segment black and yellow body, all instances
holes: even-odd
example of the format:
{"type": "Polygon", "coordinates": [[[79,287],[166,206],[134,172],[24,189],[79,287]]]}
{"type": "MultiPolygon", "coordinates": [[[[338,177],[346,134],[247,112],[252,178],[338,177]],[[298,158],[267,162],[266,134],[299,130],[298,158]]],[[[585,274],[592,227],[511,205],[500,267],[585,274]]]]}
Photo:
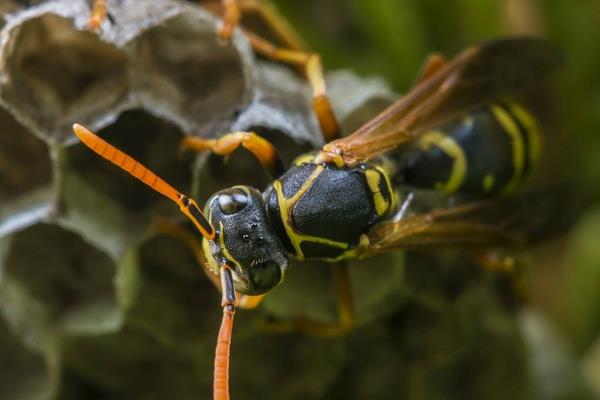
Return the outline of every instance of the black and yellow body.
{"type": "Polygon", "coordinates": [[[495,102],[478,109],[437,129],[428,130],[406,148],[401,148],[390,156],[398,166],[398,170],[393,179],[396,183],[428,189],[438,189],[447,193],[462,192],[487,195],[494,195],[513,191],[529,173],[538,160],[541,146],[541,138],[537,122],[531,114],[515,102],[495,102]]]}
{"type": "Polygon", "coordinates": [[[516,103],[495,102],[475,110],[438,128],[423,133],[418,140],[370,161],[353,166],[319,162],[319,153],[308,153],[297,158],[292,167],[276,179],[259,198],[256,190],[242,186],[217,193],[208,203],[206,211],[210,221],[220,231],[221,244],[206,240],[206,253],[224,256],[235,265],[246,263],[240,257],[264,261],[267,253],[278,254],[285,252],[300,260],[319,259],[333,262],[368,254],[369,240],[368,232],[377,224],[391,219],[397,210],[399,188],[403,193],[415,187],[451,193],[468,193],[483,197],[509,192],[522,182],[537,160],[541,144],[537,121],[524,109],[516,103]],[[246,234],[246,243],[233,243],[223,232],[226,225],[236,226],[237,232],[248,232],[252,221],[269,230],[269,234],[262,233],[260,242],[256,242],[246,234]],[[247,194],[237,207],[231,207],[232,195],[240,196],[242,192],[247,194]],[[270,245],[265,247],[265,237],[270,245]],[[252,216],[246,215],[252,209],[252,216]]]}
{"type": "Polygon", "coordinates": [[[381,166],[366,164],[355,167],[340,167],[330,164],[316,164],[312,155],[308,154],[299,158],[293,167],[271,185],[264,194],[269,219],[288,251],[300,260],[317,258],[334,261],[357,256],[358,249],[368,245],[368,240],[365,234],[371,226],[386,218],[395,209],[396,194],[389,178],[389,172],[381,166]]]}
{"type": "Polygon", "coordinates": [[[315,154],[311,153],[298,157],[291,168],[273,182],[263,195],[269,222],[287,251],[298,259],[319,259],[334,261],[359,256],[361,248],[369,246],[367,234],[371,227],[392,215],[397,207],[397,189],[402,186],[439,190],[447,193],[464,192],[485,196],[511,191],[524,179],[537,160],[541,143],[538,126],[534,118],[523,108],[515,103],[492,103],[439,128],[426,132],[415,143],[369,162],[351,167],[316,162],[315,154]]]}

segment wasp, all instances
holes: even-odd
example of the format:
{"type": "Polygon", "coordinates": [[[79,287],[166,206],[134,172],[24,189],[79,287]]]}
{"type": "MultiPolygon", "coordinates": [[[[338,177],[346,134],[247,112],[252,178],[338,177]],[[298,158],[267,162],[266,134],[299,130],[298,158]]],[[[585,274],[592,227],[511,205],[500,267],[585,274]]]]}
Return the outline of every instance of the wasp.
{"type": "MultiPolygon", "coordinates": [[[[177,190],[142,164],[80,125],[74,124],[74,132],[86,146],[177,204],[202,236],[201,251],[205,264],[222,293],[223,319],[216,351],[214,394],[216,399],[228,399],[228,359],[234,313],[238,307],[255,307],[263,295],[284,280],[291,260],[321,259],[338,265],[346,259],[370,257],[390,251],[465,246],[478,248],[523,246],[542,239],[548,235],[554,217],[560,215],[564,204],[554,187],[524,192],[515,192],[539,160],[542,144],[541,131],[535,117],[514,99],[516,95],[540,83],[562,64],[562,56],[545,40],[530,38],[511,38],[486,42],[467,48],[449,61],[437,53],[428,58],[412,90],[354,132],[342,138],[327,97],[318,56],[296,49],[283,52],[249,32],[250,42],[258,52],[278,60],[303,66],[313,90],[313,106],[322,131],[325,144],[322,148],[300,156],[286,170],[274,145],[253,132],[232,132],[215,139],[188,137],[182,142],[186,148],[226,156],[242,146],[254,155],[272,178],[272,183],[264,190],[242,185],[223,190],[210,197],[203,210],[193,199],[177,190]],[[416,212],[408,211],[418,189],[470,200],[416,212]]],[[[334,334],[346,331],[353,321],[352,303],[347,276],[342,273],[337,276],[344,284],[340,294],[340,324],[332,327],[301,320],[294,326],[305,331],[321,334],[334,334]]],[[[224,1],[225,21],[221,33],[228,36],[238,17],[235,2],[224,1]]]]}

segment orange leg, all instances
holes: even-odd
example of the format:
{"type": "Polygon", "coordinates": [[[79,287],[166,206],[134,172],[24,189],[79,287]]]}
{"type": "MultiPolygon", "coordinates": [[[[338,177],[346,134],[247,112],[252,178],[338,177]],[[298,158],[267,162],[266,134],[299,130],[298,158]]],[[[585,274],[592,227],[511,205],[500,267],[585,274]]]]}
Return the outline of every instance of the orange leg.
{"type": "Polygon", "coordinates": [[[230,39],[235,29],[239,24],[241,17],[241,13],[240,8],[236,0],[222,0],[223,14],[222,18],[223,22],[218,34],[221,39],[228,40],[230,39]]]}
{"type": "Polygon", "coordinates": [[[471,255],[476,262],[487,270],[489,271],[502,272],[509,274],[515,273],[515,269],[516,267],[514,258],[495,252],[483,250],[472,250],[471,255]]]}
{"type": "Polygon", "coordinates": [[[498,252],[482,250],[471,250],[471,256],[476,263],[488,271],[503,274],[509,279],[512,290],[519,300],[524,302],[528,300],[529,297],[526,278],[520,264],[512,257],[498,252]]]}
{"type": "Polygon", "coordinates": [[[305,319],[300,319],[289,321],[281,321],[269,322],[265,327],[266,333],[290,333],[299,332],[316,336],[327,337],[332,337],[344,335],[354,326],[356,318],[349,271],[347,265],[343,263],[338,263],[333,265],[334,278],[336,285],[336,293],[338,313],[339,318],[337,323],[323,323],[305,319]]]}
{"type": "Polygon", "coordinates": [[[264,0],[222,0],[223,14],[223,25],[219,33],[220,38],[229,39],[240,20],[241,11],[253,11],[259,14],[285,47],[278,47],[265,39],[249,31],[244,31],[254,49],[258,53],[273,60],[298,66],[303,70],[313,91],[313,107],[326,143],[339,137],[339,127],[327,96],[321,60],[318,54],[309,52],[306,45],[276,9],[264,0]]]}
{"type": "Polygon", "coordinates": [[[205,3],[205,7],[213,11],[221,14],[223,19],[223,24],[219,32],[219,36],[223,39],[229,40],[234,30],[239,24],[243,14],[250,13],[256,14],[264,21],[267,26],[276,36],[279,41],[287,48],[297,50],[304,51],[308,48],[300,37],[286,20],[271,3],[266,0],[218,0],[220,4],[216,6],[215,1],[205,3]]]}
{"type": "Polygon", "coordinates": [[[97,32],[101,32],[101,27],[103,23],[107,16],[107,0],[93,0],[91,10],[91,14],[87,24],[88,29],[97,32]]]}
{"type": "Polygon", "coordinates": [[[302,67],[312,89],[313,103],[313,107],[326,142],[333,140],[339,137],[339,126],[326,93],[326,88],[321,60],[319,54],[282,48],[277,47],[263,38],[250,32],[245,32],[249,40],[255,51],[270,59],[302,67]]]}
{"type": "Polygon", "coordinates": [[[275,147],[268,141],[253,132],[233,132],[225,135],[217,139],[206,139],[195,137],[187,137],[183,140],[181,145],[183,149],[195,151],[211,151],[216,154],[222,156],[228,156],[236,150],[240,145],[252,153],[273,178],[279,177],[284,171],[283,163],[275,147]]]}

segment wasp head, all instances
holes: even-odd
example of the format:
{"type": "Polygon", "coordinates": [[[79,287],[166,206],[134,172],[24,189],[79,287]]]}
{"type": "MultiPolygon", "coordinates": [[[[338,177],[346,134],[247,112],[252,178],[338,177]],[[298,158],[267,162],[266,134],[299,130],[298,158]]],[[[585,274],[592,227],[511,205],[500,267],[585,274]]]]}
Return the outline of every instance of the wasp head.
{"type": "Polygon", "coordinates": [[[281,282],[284,278],[288,263],[287,253],[269,222],[264,202],[261,193],[255,189],[245,186],[237,186],[216,193],[209,199],[205,208],[206,215],[217,232],[215,239],[211,240],[204,239],[204,251],[213,271],[218,271],[220,266],[225,263],[230,264],[236,290],[244,294],[255,295],[265,293],[281,282]]]}

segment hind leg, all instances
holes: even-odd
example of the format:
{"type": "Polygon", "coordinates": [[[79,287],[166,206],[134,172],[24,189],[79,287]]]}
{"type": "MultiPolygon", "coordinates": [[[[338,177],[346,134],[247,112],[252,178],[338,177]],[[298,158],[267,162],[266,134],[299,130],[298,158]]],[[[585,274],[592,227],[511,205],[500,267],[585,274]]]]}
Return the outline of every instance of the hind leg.
{"type": "Polygon", "coordinates": [[[324,323],[306,319],[298,319],[287,321],[280,321],[268,322],[265,327],[266,333],[290,333],[299,332],[316,336],[327,337],[332,337],[341,336],[350,331],[355,324],[356,317],[350,277],[348,268],[346,264],[341,262],[333,265],[333,276],[336,288],[336,295],[338,315],[338,321],[333,323],[324,323]]]}

